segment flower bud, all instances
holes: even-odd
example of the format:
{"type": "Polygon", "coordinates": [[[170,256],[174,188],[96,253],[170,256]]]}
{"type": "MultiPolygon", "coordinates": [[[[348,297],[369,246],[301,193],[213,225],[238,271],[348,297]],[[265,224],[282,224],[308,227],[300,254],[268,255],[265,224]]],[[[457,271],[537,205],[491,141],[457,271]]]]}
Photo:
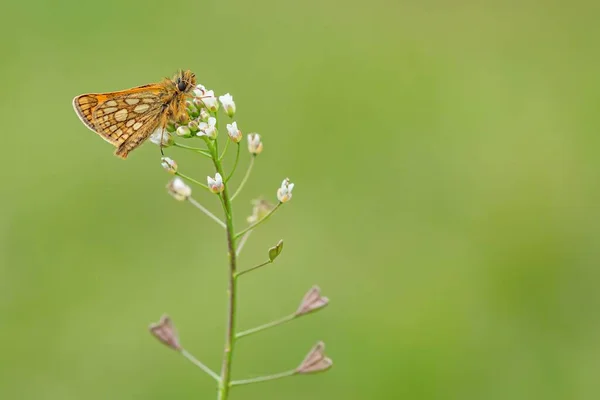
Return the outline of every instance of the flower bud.
{"type": "Polygon", "coordinates": [[[255,155],[259,154],[262,152],[263,148],[263,143],[262,143],[260,135],[257,133],[252,133],[247,136],[248,142],[248,148],[249,152],[255,155]]]}
{"type": "Polygon", "coordinates": [[[218,97],[227,115],[231,118],[235,114],[236,110],[236,106],[233,100],[233,97],[228,93],[226,94],[218,97]]]}
{"type": "Polygon", "coordinates": [[[216,173],[214,180],[211,176],[207,176],[207,181],[209,188],[213,193],[217,194],[222,192],[224,188],[224,184],[222,178],[222,176],[218,173],[216,173]]]}
{"type": "Polygon", "coordinates": [[[206,108],[204,108],[204,107],[200,109],[200,113],[199,118],[201,121],[207,122],[210,117],[210,113],[208,112],[206,108]]]}
{"type": "Polygon", "coordinates": [[[192,134],[198,132],[199,130],[199,124],[197,120],[191,120],[187,125],[190,130],[192,134]]]}
{"type": "Polygon", "coordinates": [[[176,135],[180,137],[191,137],[191,131],[189,127],[185,125],[182,125],[178,127],[176,131],[176,135]]]}
{"type": "Polygon", "coordinates": [[[242,139],[242,133],[237,127],[237,123],[235,122],[230,123],[232,124],[227,124],[226,127],[227,127],[228,135],[233,142],[235,143],[239,143],[242,139]]]}
{"type": "Polygon", "coordinates": [[[187,198],[191,195],[192,191],[190,187],[183,182],[183,180],[178,177],[176,177],[170,181],[167,186],[168,191],[176,200],[181,201],[187,200],[187,198]]]}
{"type": "Polygon", "coordinates": [[[292,197],[292,191],[294,187],[294,184],[290,182],[289,178],[285,178],[287,179],[284,179],[281,186],[277,191],[277,196],[278,200],[282,203],[288,202],[292,197]]]}
{"type": "Polygon", "coordinates": [[[168,172],[174,175],[177,171],[177,164],[175,161],[168,157],[162,157],[161,160],[161,164],[164,169],[168,172]]]}
{"type": "Polygon", "coordinates": [[[297,367],[296,372],[300,374],[305,374],[319,372],[324,371],[330,368],[333,363],[331,359],[325,356],[324,352],[325,348],[325,344],[322,342],[318,342],[311,350],[301,364],[297,367]]]}
{"type": "Polygon", "coordinates": [[[150,333],[162,343],[172,349],[178,351],[182,350],[179,340],[178,335],[174,326],[171,320],[167,315],[163,315],[158,323],[152,323],[149,327],[150,333]]]}
{"type": "Polygon", "coordinates": [[[171,146],[174,142],[174,140],[170,134],[165,130],[158,128],[151,135],[149,139],[153,143],[160,146],[162,143],[162,147],[167,147],[171,146]]]}

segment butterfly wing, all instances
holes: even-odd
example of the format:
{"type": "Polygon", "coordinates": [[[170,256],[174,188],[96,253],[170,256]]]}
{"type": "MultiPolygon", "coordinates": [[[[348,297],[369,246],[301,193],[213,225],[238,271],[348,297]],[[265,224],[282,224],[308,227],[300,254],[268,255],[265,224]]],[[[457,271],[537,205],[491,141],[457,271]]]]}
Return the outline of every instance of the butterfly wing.
{"type": "Polygon", "coordinates": [[[73,100],[73,106],[78,116],[87,127],[98,134],[105,140],[115,146],[119,147],[129,141],[129,149],[122,154],[116,154],[125,158],[128,151],[140,144],[156,129],[161,120],[160,116],[165,102],[166,92],[162,85],[146,85],[139,87],[118,92],[95,94],[86,94],[78,96],[73,100]]]}

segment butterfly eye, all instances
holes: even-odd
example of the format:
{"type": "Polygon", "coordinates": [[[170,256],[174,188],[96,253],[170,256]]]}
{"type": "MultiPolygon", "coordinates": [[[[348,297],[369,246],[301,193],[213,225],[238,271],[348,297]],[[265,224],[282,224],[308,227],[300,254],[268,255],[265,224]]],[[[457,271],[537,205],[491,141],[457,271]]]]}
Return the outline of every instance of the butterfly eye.
{"type": "Polygon", "coordinates": [[[179,81],[177,84],[178,90],[183,92],[184,91],[185,91],[187,87],[187,83],[183,81],[179,81]]]}

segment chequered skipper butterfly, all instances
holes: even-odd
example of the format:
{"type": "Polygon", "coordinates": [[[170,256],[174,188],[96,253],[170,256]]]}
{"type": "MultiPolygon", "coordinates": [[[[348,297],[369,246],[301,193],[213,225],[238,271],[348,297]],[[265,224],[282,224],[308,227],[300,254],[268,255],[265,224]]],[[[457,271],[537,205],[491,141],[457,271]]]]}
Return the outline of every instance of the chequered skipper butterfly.
{"type": "Polygon", "coordinates": [[[105,140],[117,147],[115,155],[125,159],[129,152],[141,145],[156,129],[164,129],[168,121],[176,121],[183,120],[186,115],[186,99],[194,88],[196,84],[195,74],[187,70],[178,72],[172,79],[165,79],[161,82],[137,87],[117,92],[84,94],[74,98],[73,105],[78,116],[87,127],[98,134],[105,140]]]}

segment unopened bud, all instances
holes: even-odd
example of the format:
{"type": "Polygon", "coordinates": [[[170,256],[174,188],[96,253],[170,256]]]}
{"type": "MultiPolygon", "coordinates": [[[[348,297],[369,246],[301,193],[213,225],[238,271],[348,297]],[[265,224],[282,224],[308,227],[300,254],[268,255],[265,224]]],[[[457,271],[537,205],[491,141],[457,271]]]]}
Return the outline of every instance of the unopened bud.
{"type": "Polygon", "coordinates": [[[162,157],[161,160],[161,164],[164,169],[168,172],[174,175],[177,171],[177,167],[178,168],[177,164],[175,161],[168,157],[162,157]]]}

